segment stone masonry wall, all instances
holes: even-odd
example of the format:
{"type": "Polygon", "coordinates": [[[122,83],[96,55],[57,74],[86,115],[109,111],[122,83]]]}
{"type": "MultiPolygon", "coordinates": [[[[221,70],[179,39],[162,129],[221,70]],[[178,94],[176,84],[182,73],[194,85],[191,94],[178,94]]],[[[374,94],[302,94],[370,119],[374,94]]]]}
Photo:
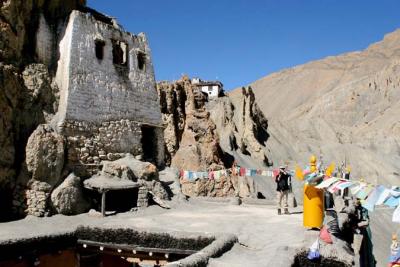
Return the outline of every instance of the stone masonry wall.
{"type": "Polygon", "coordinates": [[[76,169],[80,166],[91,165],[100,165],[101,160],[115,160],[123,157],[125,153],[129,153],[135,156],[142,155],[142,145],[140,141],[142,136],[141,131],[141,126],[139,123],[127,120],[114,121],[104,122],[100,124],[84,122],[70,121],[65,121],[62,127],[62,134],[67,136],[68,164],[69,168],[76,169]]]}
{"type": "MultiPolygon", "coordinates": [[[[67,147],[68,169],[82,176],[86,176],[92,174],[91,170],[95,171],[99,170],[100,164],[102,160],[108,160],[112,161],[124,157],[126,153],[141,157],[143,156],[143,149],[141,141],[142,137],[142,133],[141,128],[142,124],[134,121],[126,120],[120,120],[118,121],[110,121],[99,124],[94,123],[71,121],[65,121],[61,128],[61,133],[67,137],[67,147]]],[[[156,137],[158,140],[155,145],[156,152],[155,159],[157,165],[162,165],[164,158],[164,143],[159,141],[162,140],[162,128],[155,128],[156,137]]]]}
{"type": "Polygon", "coordinates": [[[61,94],[59,121],[68,120],[98,122],[126,119],[157,125],[162,125],[161,115],[156,88],[153,67],[151,62],[150,51],[146,38],[144,34],[134,35],[124,31],[118,26],[98,21],[91,15],[76,11],[72,11],[65,35],[60,46],[60,58],[57,76],[57,82],[60,88],[61,94]],[[113,63],[113,44],[116,40],[127,45],[127,64],[122,64],[113,63]],[[95,41],[100,41],[104,43],[103,52],[103,59],[97,59],[95,51],[95,41]],[[138,59],[138,54],[142,55],[145,62],[144,68],[140,69],[138,59]]]}

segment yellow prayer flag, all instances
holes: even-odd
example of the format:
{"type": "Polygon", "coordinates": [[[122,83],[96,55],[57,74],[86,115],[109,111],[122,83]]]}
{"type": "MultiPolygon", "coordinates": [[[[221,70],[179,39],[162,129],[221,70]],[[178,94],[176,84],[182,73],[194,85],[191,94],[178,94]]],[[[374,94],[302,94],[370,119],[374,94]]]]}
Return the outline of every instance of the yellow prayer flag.
{"type": "Polygon", "coordinates": [[[333,172],[335,168],[335,164],[333,161],[328,167],[325,172],[325,174],[327,177],[331,177],[333,172]]]}
{"type": "Polygon", "coordinates": [[[295,167],[295,177],[299,180],[301,181],[304,180],[304,174],[302,169],[297,165],[295,167]]]}
{"type": "Polygon", "coordinates": [[[351,172],[351,168],[352,167],[348,166],[346,168],[346,173],[350,173],[351,172]]]}

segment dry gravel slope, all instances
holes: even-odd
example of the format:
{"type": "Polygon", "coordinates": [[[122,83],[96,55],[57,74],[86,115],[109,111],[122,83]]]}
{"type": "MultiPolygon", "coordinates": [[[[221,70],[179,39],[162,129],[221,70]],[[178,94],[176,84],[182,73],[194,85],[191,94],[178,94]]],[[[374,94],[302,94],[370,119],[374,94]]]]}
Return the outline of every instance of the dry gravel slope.
{"type": "MultiPolygon", "coordinates": [[[[383,40],[371,45],[365,50],[330,57],[273,73],[250,84],[254,90],[258,104],[268,120],[270,137],[267,141],[270,157],[276,165],[288,160],[293,163],[298,162],[304,164],[311,153],[322,155],[325,163],[333,161],[337,163],[344,161],[345,156],[350,163],[354,176],[365,178],[370,181],[386,184],[397,184],[399,180],[400,166],[400,121],[399,117],[400,101],[400,29],[385,36],[383,40]]],[[[229,94],[232,98],[240,96],[240,90],[236,89],[229,94]]]]}

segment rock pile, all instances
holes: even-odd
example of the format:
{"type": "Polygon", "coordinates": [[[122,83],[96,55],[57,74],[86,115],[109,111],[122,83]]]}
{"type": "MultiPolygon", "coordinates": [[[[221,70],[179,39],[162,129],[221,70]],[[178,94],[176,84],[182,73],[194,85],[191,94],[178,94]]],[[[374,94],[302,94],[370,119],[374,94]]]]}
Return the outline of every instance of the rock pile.
{"type": "Polygon", "coordinates": [[[26,150],[26,162],[27,174],[30,178],[28,184],[26,194],[27,214],[38,216],[42,216],[50,214],[48,202],[51,190],[59,183],[62,177],[61,173],[64,166],[65,142],[64,137],[54,132],[54,130],[48,125],[40,125],[29,138],[26,150]]]}
{"type": "Polygon", "coordinates": [[[50,195],[51,187],[48,183],[32,180],[28,185],[29,190],[26,190],[26,199],[27,209],[25,212],[29,215],[40,217],[51,215],[50,211],[49,200],[50,195]]]}

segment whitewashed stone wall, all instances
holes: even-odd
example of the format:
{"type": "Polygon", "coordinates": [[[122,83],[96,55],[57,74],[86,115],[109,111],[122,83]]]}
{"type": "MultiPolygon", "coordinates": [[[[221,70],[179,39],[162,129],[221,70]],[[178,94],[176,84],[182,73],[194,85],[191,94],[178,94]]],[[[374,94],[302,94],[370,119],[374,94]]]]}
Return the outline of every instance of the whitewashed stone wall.
{"type": "Polygon", "coordinates": [[[66,68],[59,73],[58,80],[62,80],[61,89],[66,100],[61,103],[66,106],[59,119],[95,122],[99,122],[126,119],[157,125],[161,125],[161,114],[157,96],[155,80],[148,43],[144,34],[135,35],[122,31],[114,26],[98,21],[90,15],[77,11],[71,13],[65,37],[65,43],[60,51],[62,60],[59,64],[67,64],[66,68]],[[126,66],[119,65],[113,63],[112,46],[112,40],[122,41],[128,45],[128,61],[126,66]],[[103,60],[95,57],[95,39],[105,41],[103,60]],[[145,67],[142,71],[138,67],[137,56],[139,52],[145,53],[145,67]]]}
{"type": "Polygon", "coordinates": [[[57,84],[60,89],[60,103],[55,122],[59,131],[68,137],[68,163],[70,167],[97,165],[103,160],[110,160],[119,158],[125,153],[136,155],[142,155],[141,132],[141,124],[154,126],[157,147],[156,158],[157,164],[163,165],[164,159],[164,146],[162,132],[162,122],[149,46],[144,34],[134,35],[124,31],[114,24],[109,24],[96,20],[92,15],[76,11],[72,11],[63,39],[60,43],[60,57],[56,77],[57,84]],[[112,39],[127,44],[127,65],[113,64],[113,50],[112,39]],[[97,59],[95,51],[95,40],[104,42],[103,59],[97,59]],[[145,65],[141,70],[138,65],[138,53],[143,53],[145,60],[145,65]]]}

